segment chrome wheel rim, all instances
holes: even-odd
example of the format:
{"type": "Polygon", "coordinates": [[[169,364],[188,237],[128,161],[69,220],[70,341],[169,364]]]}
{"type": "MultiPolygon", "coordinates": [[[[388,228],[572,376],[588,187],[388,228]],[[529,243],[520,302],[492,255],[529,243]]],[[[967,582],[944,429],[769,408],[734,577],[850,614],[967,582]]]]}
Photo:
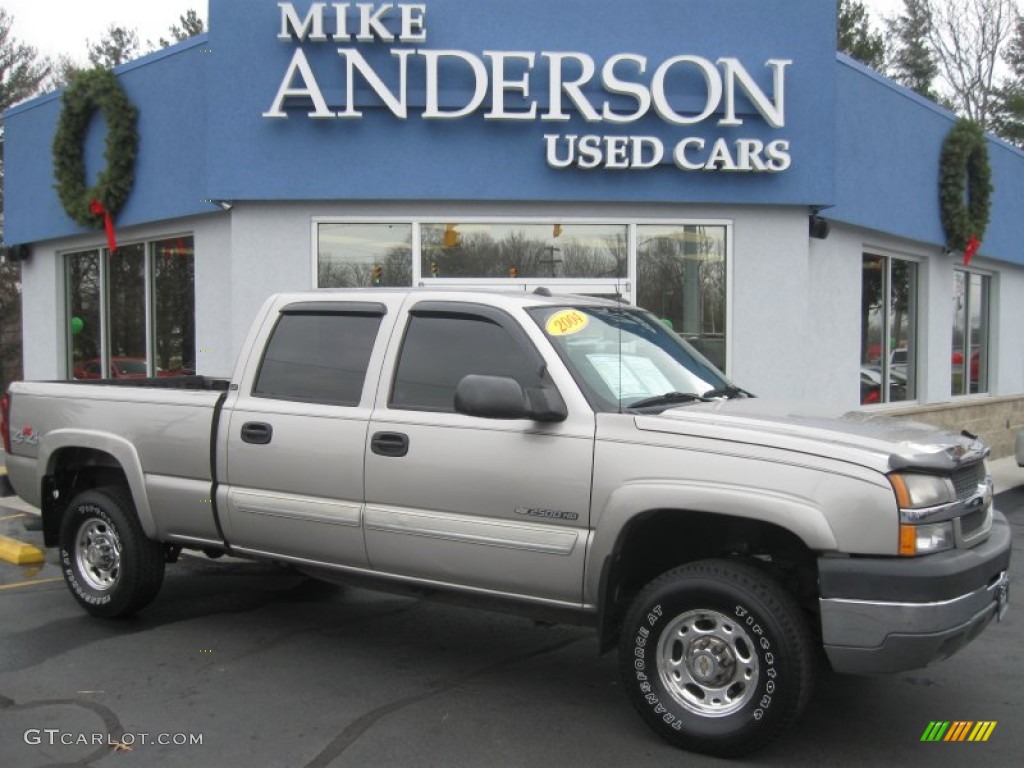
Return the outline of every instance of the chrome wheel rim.
{"type": "Polygon", "coordinates": [[[75,557],[79,574],[89,587],[97,591],[108,591],[116,585],[120,574],[121,548],[120,541],[114,528],[102,519],[92,518],[82,523],[78,530],[75,541],[75,557]]]}
{"type": "Polygon", "coordinates": [[[657,665],[661,682],[676,702],[689,711],[699,715],[713,717],[729,715],[745,706],[755,695],[760,672],[758,655],[754,643],[743,627],[734,619],[716,611],[696,610],[679,615],[669,624],[661,637],[657,650],[657,665]]]}

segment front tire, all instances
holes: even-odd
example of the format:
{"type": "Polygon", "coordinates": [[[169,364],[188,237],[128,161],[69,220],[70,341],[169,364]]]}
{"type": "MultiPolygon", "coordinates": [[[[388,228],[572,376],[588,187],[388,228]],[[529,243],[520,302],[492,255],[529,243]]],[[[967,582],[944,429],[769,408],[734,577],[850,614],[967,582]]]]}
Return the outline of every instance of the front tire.
{"type": "Polygon", "coordinates": [[[150,602],[161,588],[164,574],[164,554],[162,545],[147,538],[139,522],[131,499],[121,488],[106,487],[83,492],[74,498],[65,513],[60,530],[60,552],[62,569],[66,584],[76,600],[91,615],[107,618],[125,617],[132,614],[150,602]]]}
{"type": "Polygon", "coordinates": [[[762,571],[750,565],[722,560],[707,560],[670,570],[647,585],[633,602],[622,629],[619,646],[620,671],[627,692],[644,721],[661,736],[678,747],[722,757],[736,757],[761,748],[790,727],[806,707],[813,687],[815,652],[805,618],[794,599],[762,571]]]}

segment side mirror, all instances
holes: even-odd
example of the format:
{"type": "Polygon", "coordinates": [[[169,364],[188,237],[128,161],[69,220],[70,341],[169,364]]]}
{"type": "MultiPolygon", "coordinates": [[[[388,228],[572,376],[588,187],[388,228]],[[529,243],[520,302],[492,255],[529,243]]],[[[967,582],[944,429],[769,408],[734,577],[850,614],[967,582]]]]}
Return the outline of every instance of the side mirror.
{"type": "Polygon", "coordinates": [[[541,422],[556,422],[565,420],[569,416],[564,402],[555,390],[546,388],[531,388],[526,390],[514,379],[509,377],[478,375],[467,375],[459,383],[455,392],[454,403],[456,412],[478,417],[494,419],[529,419],[541,422]]]}

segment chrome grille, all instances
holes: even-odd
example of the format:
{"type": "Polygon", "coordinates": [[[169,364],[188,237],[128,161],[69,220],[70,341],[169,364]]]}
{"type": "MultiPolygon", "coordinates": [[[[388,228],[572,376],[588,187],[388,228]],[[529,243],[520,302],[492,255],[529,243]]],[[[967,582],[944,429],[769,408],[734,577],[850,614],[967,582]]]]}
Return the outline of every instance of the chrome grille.
{"type": "Polygon", "coordinates": [[[986,474],[984,461],[963,467],[955,471],[952,476],[957,498],[960,501],[964,501],[970,498],[976,494],[978,489],[978,485],[984,481],[986,474]]]}
{"type": "Polygon", "coordinates": [[[960,527],[962,536],[966,538],[970,537],[979,531],[985,525],[988,514],[988,508],[976,510],[960,517],[960,527]]]}

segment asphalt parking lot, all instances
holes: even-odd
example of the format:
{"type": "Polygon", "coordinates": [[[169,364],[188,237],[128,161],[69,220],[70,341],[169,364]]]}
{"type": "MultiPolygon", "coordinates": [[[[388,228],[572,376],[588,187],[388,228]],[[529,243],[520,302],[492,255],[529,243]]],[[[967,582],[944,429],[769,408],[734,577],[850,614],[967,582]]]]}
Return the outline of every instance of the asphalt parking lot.
{"type": "MultiPolygon", "coordinates": [[[[104,621],[85,616],[66,592],[51,550],[42,564],[22,566],[0,563],[0,765],[10,768],[45,766],[402,766],[704,766],[727,762],[680,752],[658,740],[638,719],[619,687],[614,654],[598,658],[593,634],[580,628],[541,625],[516,617],[319,583],[276,565],[189,557],[168,568],[166,584],[154,604],[129,621],[104,621]]],[[[1024,485],[996,496],[1013,525],[1016,552],[1010,613],[957,656],[924,670],[881,678],[853,678],[824,673],[808,712],[788,736],[743,762],[759,766],[824,766],[898,764],[904,766],[1019,765],[1024,749],[1024,609],[1021,598],[1024,528],[1024,485]],[[996,721],[996,727],[986,743],[921,743],[929,721],[996,721]]],[[[24,530],[25,513],[12,509],[0,512],[0,533],[38,543],[39,533],[24,530]]]]}

